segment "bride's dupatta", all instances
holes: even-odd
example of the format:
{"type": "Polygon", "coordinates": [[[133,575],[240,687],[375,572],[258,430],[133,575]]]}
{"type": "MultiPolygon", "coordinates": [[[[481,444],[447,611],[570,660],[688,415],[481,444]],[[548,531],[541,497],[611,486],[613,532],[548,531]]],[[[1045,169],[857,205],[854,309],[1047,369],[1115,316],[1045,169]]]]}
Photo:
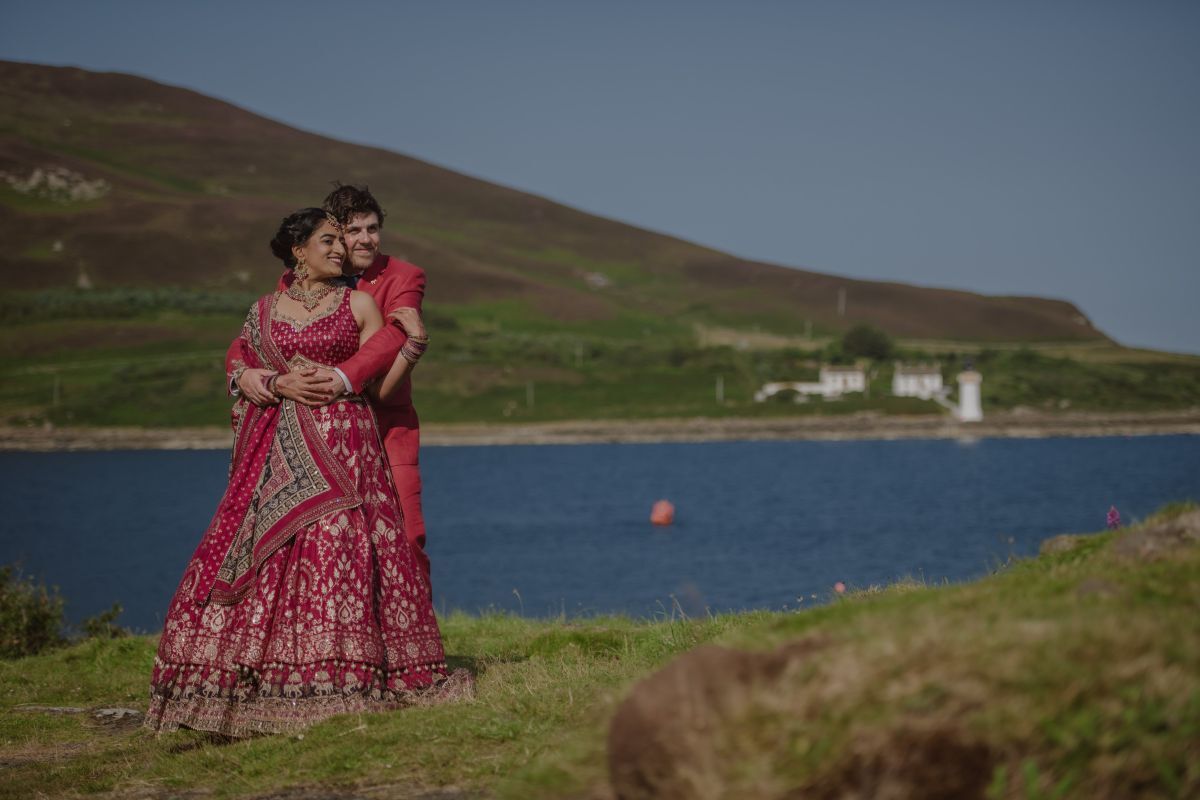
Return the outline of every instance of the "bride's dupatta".
{"type": "MultiPolygon", "coordinates": [[[[255,573],[266,559],[297,532],[329,512],[354,507],[363,502],[343,466],[330,451],[309,407],[286,399],[274,406],[258,407],[242,397],[234,407],[235,440],[231,458],[229,486],[196,552],[194,563],[200,567],[191,595],[199,603],[234,604],[253,588],[255,573]]],[[[271,339],[271,319],[278,293],[260,299],[247,318],[241,334],[247,365],[288,372],[290,366],[271,339]]]]}

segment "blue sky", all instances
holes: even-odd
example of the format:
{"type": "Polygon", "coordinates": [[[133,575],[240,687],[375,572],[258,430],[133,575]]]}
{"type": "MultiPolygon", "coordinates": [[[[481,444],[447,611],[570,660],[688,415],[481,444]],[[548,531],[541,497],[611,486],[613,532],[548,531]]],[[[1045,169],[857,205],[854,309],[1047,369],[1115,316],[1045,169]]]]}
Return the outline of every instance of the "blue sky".
{"type": "Polygon", "coordinates": [[[1200,4],[1181,2],[653,2],[476,2],[243,3],[45,2],[8,6],[0,39],[0,58],[129,72],[211,94],[287,123],[345,140],[382,146],[594,212],[755,259],[852,276],[1005,294],[1030,294],[1070,299],[1122,343],[1200,353],[1200,23],[1200,4]]]}

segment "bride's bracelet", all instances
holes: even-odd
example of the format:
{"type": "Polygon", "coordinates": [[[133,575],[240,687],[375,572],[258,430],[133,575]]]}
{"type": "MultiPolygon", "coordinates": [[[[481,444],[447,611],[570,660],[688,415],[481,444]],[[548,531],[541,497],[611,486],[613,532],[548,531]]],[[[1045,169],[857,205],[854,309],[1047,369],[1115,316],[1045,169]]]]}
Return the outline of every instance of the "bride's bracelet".
{"type": "Polygon", "coordinates": [[[400,350],[400,354],[411,364],[415,365],[420,359],[427,349],[429,340],[428,336],[419,337],[410,335],[400,350]]]}

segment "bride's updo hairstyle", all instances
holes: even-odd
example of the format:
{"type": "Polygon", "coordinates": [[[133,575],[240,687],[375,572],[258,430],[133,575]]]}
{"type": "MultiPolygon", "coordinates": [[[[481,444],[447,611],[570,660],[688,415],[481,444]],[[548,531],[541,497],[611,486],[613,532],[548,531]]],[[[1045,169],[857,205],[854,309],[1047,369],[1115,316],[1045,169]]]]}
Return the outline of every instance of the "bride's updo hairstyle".
{"type": "Polygon", "coordinates": [[[271,252],[289,269],[295,268],[297,261],[291,249],[296,246],[303,246],[313,234],[328,218],[326,213],[322,208],[308,207],[295,212],[284,218],[281,222],[278,230],[270,243],[271,252]]]}

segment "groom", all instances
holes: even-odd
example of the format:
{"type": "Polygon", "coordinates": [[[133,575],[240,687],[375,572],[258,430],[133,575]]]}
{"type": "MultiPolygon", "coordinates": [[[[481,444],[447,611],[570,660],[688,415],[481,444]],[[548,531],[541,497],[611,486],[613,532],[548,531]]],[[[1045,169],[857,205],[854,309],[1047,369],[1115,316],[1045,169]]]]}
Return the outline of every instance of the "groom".
{"type": "MultiPolygon", "coordinates": [[[[427,335],[420,312],[425,288],[425,272],[411,263],[380,253],[380,236],[385,213],[367,188],[348,185],[335,187],[322,204],[341,224],[349,258],[343,269],[352,286],[371,295],[384,315],[395,314],[403,327],[388,324],[361,346],[355,355],[332,370],[296,370],[279,376],[274,383],[278,395],[312,406],[323,405],[343,393],[360,393],[371,380],[387,372],[395,361],[409,333],[421,338],[427,335]]],[[[405,524],[406,535],[428,580],[431,567],[425,549],[425,529],[421,505],[421,481],[419,471],[419,420],[412,403],[411,371],[388,399],[374,406],[405,524]]],[[[278,399],[265,394],[261,375],[246,369],[237,380],[238,389],[254,402],[273,402],[278,399]]],[[[292,278],[290,271],[280,279],[281,290],[292,278]]],[[[234,354],[232,347],[227,358],[227,373],[234,354]]]]}

